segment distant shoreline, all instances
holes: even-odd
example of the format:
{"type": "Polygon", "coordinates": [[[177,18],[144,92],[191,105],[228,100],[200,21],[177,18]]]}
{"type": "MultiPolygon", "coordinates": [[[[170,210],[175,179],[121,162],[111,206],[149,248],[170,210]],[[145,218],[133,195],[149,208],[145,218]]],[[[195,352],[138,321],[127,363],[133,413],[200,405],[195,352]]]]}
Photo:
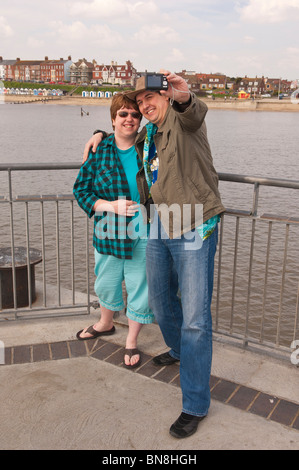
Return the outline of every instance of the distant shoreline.
{"type": "Polygon", "coordinates": [[[8,104],[14,104],[37,103],[51,105],[61,105],[86,106],[94,105],[97,106],[109,106],[112,100],[108,98],[85,98],[78,96],[68,96],[56,97],[40,96],[36,97],[28,95],[8,95],[4,97],[4,102],[8,104]]]}
{"type": "Polygon", "coordinates": [[[292,112],[299,112],[299,103],[294,103],[289,99],[282,100],[268,99],[258,99],[254,100],[248,99],[245,100],[235,99],[230,100],[230,99],[225,100],[221,99],[220,100],[204,99],[203,101],[206,103],[209,109],[226,109],[242,111],[265,111],[292,112]]]}
{"type": "MultiPolygon", "coordinates": [[[[245,111],[274,111],[299,112],[299,104],[295,104],[289,100],[280,100],[274,101],[274,99],[250,100],[242,100],[236,99],[230,100],[216,99],[214,100],[205,98],[201,98],[207,105],[209,109],[219,109],[245,111]]],[[[69,105],[85,107],[86,106],[109,106],[111,102],[111,98],[85,98],[78,96],[48,97],[36,97],[28,95],[8,95],[4,97],[4,102],[8,104],[37,103],[51,105],[69,105]]]]}

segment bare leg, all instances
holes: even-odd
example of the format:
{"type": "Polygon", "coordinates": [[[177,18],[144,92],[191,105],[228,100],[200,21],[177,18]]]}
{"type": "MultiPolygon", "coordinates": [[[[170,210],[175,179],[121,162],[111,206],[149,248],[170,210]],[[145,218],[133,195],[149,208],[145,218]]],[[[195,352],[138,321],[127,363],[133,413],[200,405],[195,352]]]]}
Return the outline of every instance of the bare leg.
{"type": "MultiPolygon", "coordinates": [[[[138,335],[143,325],[142,324],[137,322],[130,319],[128,319],[129,331],[127,337],[126,344],[126,348],[129,349],[133,349],[137,347],[137,341],[138,335]]],[[[131,356],[131,360],[128,355],[125,355],[125,364],[128,365],[132,365],[132,366],[137,363],[140,357],[138,354],[131,356]]]]}

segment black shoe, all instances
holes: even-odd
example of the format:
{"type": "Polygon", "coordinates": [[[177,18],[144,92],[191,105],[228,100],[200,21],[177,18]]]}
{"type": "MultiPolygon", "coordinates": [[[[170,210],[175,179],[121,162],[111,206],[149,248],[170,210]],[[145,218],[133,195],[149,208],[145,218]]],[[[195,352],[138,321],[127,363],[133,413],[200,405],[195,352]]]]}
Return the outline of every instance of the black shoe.
{"type": "Polygon", "coordinates": [[[205,418],[205,416],[200,417],[186,414],[187,413],[181,413],[181,414],[177,420],[171,426],[169,431],[172,436],[176,438],[183,438],[188,437],[195,433],[198,427],[199,422],[205,418]]]}
{"type": "Polygon", "coordinates": [[[161,354],[153,358],[153,363],[156,365],[160,365],[165,366],[173,364],[179,361],[179,360],[172,357],[168,352],[165,353],[161,354]]]}

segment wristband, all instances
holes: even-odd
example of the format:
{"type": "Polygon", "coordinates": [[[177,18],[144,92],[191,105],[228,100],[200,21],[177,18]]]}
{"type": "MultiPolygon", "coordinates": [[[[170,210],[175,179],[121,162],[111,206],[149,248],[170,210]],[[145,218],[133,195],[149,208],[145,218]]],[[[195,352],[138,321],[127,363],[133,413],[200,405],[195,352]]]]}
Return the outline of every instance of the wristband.
{"type": "Polygon", "coordinates": [[[101,130],[96,130],[93,132],[93,136],[94,135],[98,133],[102,133],[103,134],[103,138],[106,138],[107,137],[107,133],[105,131],[101,130]]]}
{"type": "Polygon", "coordinates": [[[188,101],[183,103],[182,102],[178,102],[178,103],[180,106],[184,106],[188,107],[191,103],[191,96],[190,94],[188,101]]]}

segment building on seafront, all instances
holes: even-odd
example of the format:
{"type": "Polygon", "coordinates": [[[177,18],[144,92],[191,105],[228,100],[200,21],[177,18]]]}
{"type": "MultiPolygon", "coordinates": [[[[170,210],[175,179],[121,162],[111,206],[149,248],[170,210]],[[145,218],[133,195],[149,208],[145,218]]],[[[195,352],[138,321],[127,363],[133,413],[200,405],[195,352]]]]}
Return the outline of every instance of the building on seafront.
{"type": "MultiPolygon", "coordinates": [[[[42,60],[36,60],[6,59],[0,56],[0,80],[31,81],[49,83],[69,82],[77,85],[81,84],[85,85],[89,84],[96,85],[108,84],[114,86],[123,86],[134,87],[137,78],[143,75],[147,71],[137,71],[132,62],[128,59],[125,64],[120,64],[116,61],[112,60],[110,64],[98,64],[94,58],[90,61],[84,58],[74,62],[69,54],[68,59],[51,59],[47,56],[42,60]]],[[[278,92],[291,94],[290,93],[294,87],[293,82],[282,78],[257,77],[253,78],[243,77],[229,77],[222,73],[201,73],[191,70],[183,70],[180,72],[175,72],[186,80],[191,90],[195,92],[216,92],[224,93],[226,89],[236,93],[243,91],[252,95],[261,95],[266,92],[276,96],[278,92]]]]}
{"type": "Polygon", "coordinates": [[[72,62],[71,56],[68,56],[68,59],[64,60],[62,57],[58,60],[49,60],[48,56],[45,56],[45,59],[43,63],[41,63],[41,80],[45,82],[59,82],[70,81],[70,69],[72,62]]]}
{"type": "Polygon", "coordinates": [[[137,72],[130,60],[127,60],[125,65],[121,65],[114,61],[112,61],[110,65],[100,64],[102,65],[95,65],[93,72],[93,82],[98,84],[107,83],[114,85],[119,85],[134,86],[137,76],[137,72]]]}

